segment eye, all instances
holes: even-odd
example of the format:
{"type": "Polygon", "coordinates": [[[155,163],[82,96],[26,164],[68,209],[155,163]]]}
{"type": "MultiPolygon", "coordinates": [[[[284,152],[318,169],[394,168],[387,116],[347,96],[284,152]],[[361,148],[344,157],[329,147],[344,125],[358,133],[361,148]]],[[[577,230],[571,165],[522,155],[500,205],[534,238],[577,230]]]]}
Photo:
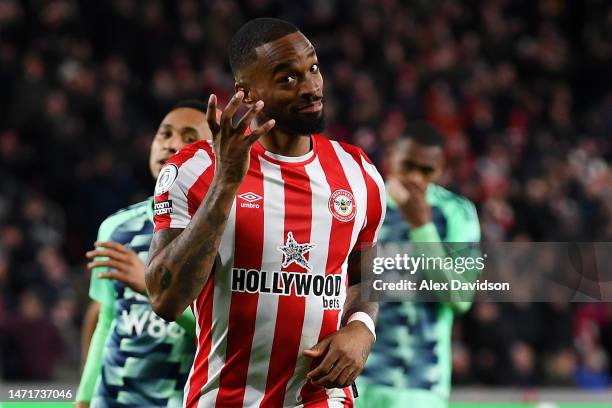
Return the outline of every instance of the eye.
{"type": "Polygon", "coordinates": [[[172,133],[171,131],[167,130],[159,130],[157,134],[163,138],[167,139],[167,138],[171,137],[172,133]]]}
{"type": "Polygon", "coordinates": [[[313,64],[310,68],[310,72],[313,73],[318,73],[319,71],[319,65],[317,64],[313,64]]]}
{"type": "Polygon", "coordinates": [[[284,84],[289,84],[293,83],[296,79],[295,76],[291,75],[288,75],[284,76],[279,79],[279,83],[284,84]]]}

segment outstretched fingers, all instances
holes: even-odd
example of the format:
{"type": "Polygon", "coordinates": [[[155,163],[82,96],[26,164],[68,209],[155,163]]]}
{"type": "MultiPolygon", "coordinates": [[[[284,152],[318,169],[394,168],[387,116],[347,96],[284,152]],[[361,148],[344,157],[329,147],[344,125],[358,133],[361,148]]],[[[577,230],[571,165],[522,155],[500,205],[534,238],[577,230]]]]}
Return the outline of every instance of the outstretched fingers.
{"type": "Polygon", "coordinates": [[[249,135],[248,140],[250,144],[251,144],[255,143],[258,139],[269,132],[275,125],[275,119],[271,119],[267,121],[267,122],[260,126],[254,131],[249,135]]]}
{"type": "Polygon", "coordinates": [[[232,123],[233,117],[236,112],[240,106],[243,100],[244,96],[244,91],[238,91],[232,98],[226,107],[221,115],[221,127],[225,129],[233,129],[233,125],[232,123]]]}
{"type": "Polygon", "coordinates": [[[206,115],[206,119],[209,127],[214,138],[215,137],[220,128],[220,123],[217,117],[217,99],[215,94],[211,94],[209,98],[206,115]]]}
{"type": "Polygon", "coordinates": [[[244,135],[245,131],[250,125],[255,116],[260,112],[264,105],[264,102],[261,100],[259,100],[246,112],[237,125],[236,130],[239,135],[244,135]]]}

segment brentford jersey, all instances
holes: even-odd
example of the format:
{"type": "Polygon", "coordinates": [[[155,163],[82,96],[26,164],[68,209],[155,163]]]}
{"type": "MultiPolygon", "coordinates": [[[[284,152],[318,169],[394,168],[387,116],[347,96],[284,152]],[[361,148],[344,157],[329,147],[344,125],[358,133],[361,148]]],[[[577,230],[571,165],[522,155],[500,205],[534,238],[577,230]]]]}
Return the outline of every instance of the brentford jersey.
{"type": "MultiPolygon", "coordinates": [[[[185,407],[353,407],[352,389],[327,389],[314,385],[305,375],[320,362],[303,356],[303,351],[339,329],[347,288],[347,260],[351,251],[370,247],[376,240],[386,207],[383,181],[375,167],[360,149],[352,145],[331,141],[320,135],[312,135],[312,151],[301,157],[286,157],[267,152],[257,141],[251,149],[249,169],[236,194],[211,276],[192,306],[196,318],[197,352],[185,389],[185,407]]],[[[167,228],[185,228],[203,200],[213,180],[215,160],[210,142],[200,141],[184,148],[167,163],[160,173],[155,192],[155,231],[167,228]]]]}

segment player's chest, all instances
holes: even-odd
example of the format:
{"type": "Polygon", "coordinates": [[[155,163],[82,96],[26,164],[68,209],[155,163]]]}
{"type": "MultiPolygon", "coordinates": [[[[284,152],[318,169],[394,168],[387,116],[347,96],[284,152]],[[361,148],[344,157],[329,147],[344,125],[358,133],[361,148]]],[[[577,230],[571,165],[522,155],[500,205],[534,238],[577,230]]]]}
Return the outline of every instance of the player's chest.
{"type": "Polygon", "coordinates": [[[286,167],[263,163],[259,169],[250,170],[237,193],[232,214],[236,236],[239,237],[274,241],[274,245],[287,245],[288,241],[296,240],[296,244],[321,243],[337,242],[339,248],[349,250],[365,220],[367,196],[365,184],[361,181],[350,180],[343,174],[337,175],[326,173],[316,163],[310,166],[286,167]]]}

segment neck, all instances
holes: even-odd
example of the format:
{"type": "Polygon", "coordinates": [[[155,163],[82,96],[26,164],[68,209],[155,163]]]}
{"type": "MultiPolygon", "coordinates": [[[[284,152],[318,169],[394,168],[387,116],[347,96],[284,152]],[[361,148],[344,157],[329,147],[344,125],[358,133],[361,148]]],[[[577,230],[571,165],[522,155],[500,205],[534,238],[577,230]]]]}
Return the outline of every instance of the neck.
{"type": "Polygon", "coordinates": [[[269,132],[258,140],[266,150],[272,153],[290,157],[297,157],[307,154],[311,149],[310,135],[291,135],[279,129],[274,128],[269,132]]]}

